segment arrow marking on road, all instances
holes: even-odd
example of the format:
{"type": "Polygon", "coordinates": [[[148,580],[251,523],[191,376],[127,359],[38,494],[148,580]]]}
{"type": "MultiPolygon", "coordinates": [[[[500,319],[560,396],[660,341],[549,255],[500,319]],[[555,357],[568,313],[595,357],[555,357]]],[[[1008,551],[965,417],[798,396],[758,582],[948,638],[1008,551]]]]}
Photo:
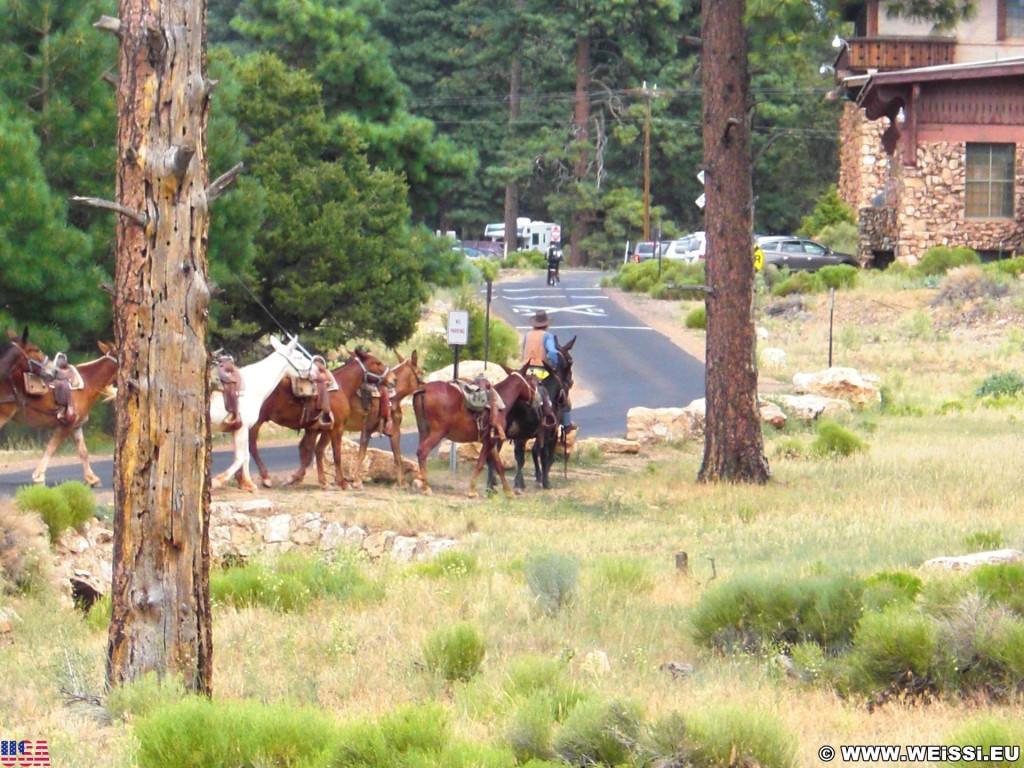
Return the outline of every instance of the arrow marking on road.
{"type": "Polygon", "coordinates": [[[536,311],[544,309],[549,315],[561,313],[578,314],[588,316],[606,316],[607,314],[604,308],[589,304],[581,304],[567,307],[557,307],[534,305],[514,305],[512,309],[516,314],[525,315],[533,315],[536,311]]]}

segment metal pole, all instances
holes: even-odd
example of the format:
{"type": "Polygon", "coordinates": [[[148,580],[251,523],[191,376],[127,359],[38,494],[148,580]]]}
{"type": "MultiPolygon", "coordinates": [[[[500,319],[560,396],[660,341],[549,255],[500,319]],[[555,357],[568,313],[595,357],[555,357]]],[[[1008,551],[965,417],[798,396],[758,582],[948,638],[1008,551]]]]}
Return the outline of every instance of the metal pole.
{"type": "Polygon", "coordinates": [[[828,359],[828,367],[832,368],[833,352],[833,327],[834,307],[835,289],[831,287],[830,292],[829,325],[829,336],[828,359]]]}
{"type": "MultiPolygon", "coordinates": [[[[459,360],[461,345],[453,345],[454,364],[453,367],[453,381],[458,381],[458,374],[459,360]]],[[[450,472],[455,473],[457,464],[456,445],[455,441],[450,441],[450,472]]]]}
{"type": "Polygon", "coordinates": [[[490,313],[492,297],[492,280],[487,279],[487,287],[485,311],[485,320],[484,359],[484,369],[487,370],[489,357],[490,313]]]}

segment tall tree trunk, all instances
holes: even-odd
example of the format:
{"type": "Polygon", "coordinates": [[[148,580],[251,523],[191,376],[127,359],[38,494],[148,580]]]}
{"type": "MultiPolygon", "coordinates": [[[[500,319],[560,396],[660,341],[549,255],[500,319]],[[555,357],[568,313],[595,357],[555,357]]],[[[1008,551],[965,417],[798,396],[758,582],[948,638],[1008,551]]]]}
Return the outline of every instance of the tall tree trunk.
{"type": "MultiPolygon", "coordinates": [[[[516,250],[517,221],[519,216],[519,193],[518,180],[514,178],[508,181],[505,190],[504,217],[505,232],[504,253],[507,257],[516,250]]],[[[513,136],[520,116],[521,104],[522,72],[522,61],[516,53],[512,58],[509,85],[509,137],[513,136]]],[[[521,13],[524,7],[524,0],[517,0],[515,7],[517,14],[521,13]]]]}
{"type": "Polygon", "coordinates": [[[704,147],[706,206],[707,260],[706,421],[704,458],[698,478],[702,481],[766,482],[770,474],[764,451],[757,397],[756,335],[752,315],[754,278],[751,211],[752,197],[748,110],[748,68],[746,34],[744,26],[745,0],[702,0],[702,62],[704,101],[704,147]]]}
{"type": "Polygon", "coordinates": [[[209,441],[206,338],[209,295],[207,280],[207,199],[216,196],[207,190],[206,127],[210,86],[205,76],[205,0],[120,0],[117,203],[127,214],[118,218],[115,280],[115,333],[120,355],[116,419],[113,614],[108,640],[107,681],[113,686],[151,671],[182,676],[188,690],[211,693],[212,643],[209,591],[209,441]]]}
{"type": "MultiPolygon", "coordinates": [[[[576,37],[574,123],[575,160],[574,165],[574,183],[581,188],[587,176],[590,162],[590,142],[589,127],[590,123],[591,39],[588,34],[581,33],[576,37]]],[[[592,212],[577,205],[571,225],[569,263],[574,266],[580,266],[583,262],[582,242],[588,236],[592,212]]]]}

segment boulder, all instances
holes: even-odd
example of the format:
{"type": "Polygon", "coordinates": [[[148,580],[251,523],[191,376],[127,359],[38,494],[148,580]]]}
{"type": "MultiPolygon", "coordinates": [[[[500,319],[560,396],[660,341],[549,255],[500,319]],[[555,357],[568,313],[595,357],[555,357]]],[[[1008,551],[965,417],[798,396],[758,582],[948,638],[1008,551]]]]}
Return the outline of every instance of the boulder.
{"type": "MultiPolygon", "coordinates": [[[[459,378],[463,380],[471,380],[480,375],[484,376],[492,383],[497,383],[505,379],[508,375],[501,366],[493,362],[486,362],[478,360],[459,361],[459,378]]],[[[426,381],[452,381],[454,369],[453,364],[426,375],[426,381]]]]}
{"type": "Polygon", "coordinates": [[[766,370],[779,370],[784,367],[787,359],[786,352],[780,348],[769,347],[760,350],[758,355],[760,366],[766,370]]]}
{"type": "MultiPolygon", "coordinates": [[[[693,439],[702,439],[704,434],[706,413],[706,398],[698,398],[684,408],[632,408],[627,413],[627,440],[642,443],[671,442],[693,439]]],[[[786,425],[786,415],[778,407],[770,402],[759,399],[761,420],[780,429],[786,425]]]]}
{"type": "Polygon", "coordinates": [[[1024,552],[1012,549],[1005,549],[958,556],[951,556],[934,558],[925,562],[923,567],[936,568],[943,568],[954,571],[969,570],[981,565],[991,564],[1014,563],[1024,561],[1024,552]]]}
{"type": "Polygon", "coordinates": [[[860,374],[856,369],[850,368],[833,367],[814,373],[798,373],[793,376],[793,389],[798,394],[813,394],[847,401],[859,409],[880,403],[881,399],[878,377],[870,374],[860,374]]]}
{"type": "Polygon", "coordinates": [[[578,441],[577,446],[580,450],[586,450],[590,448],[594,448],[604,454],[638,454],[640,450],[640,443],[636,441],[632,440],[617,438],[588,438],[578,441]]]}

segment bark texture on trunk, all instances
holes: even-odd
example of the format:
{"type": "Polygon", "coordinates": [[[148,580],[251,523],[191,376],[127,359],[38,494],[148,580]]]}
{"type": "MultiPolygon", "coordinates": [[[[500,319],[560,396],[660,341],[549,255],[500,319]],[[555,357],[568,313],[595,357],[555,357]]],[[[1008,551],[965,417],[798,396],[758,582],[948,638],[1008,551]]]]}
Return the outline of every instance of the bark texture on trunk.
{"type": "MultiPolygon", "coordinates": [[[[504,253],[506,257],[514,253],[517,248],[517,222],[519,215],[519,188],[517,179],[513,179],[506,183],[504,209],[505,237],[504,242],[504,253]]],[[[513,58],[511,64],[509,86],[509,112],[508,116],[510,136],[514,132],[521,113],[522,61],[517,52],[513,58]]],[[[521,0],[515,4],[517,12],[522,12],[523,4],[521,0]]]]}
{"type": "Polygon", "coordinates": [[[764,451],[757,397],[756,335],[752,314],[754,271],[752,256],[751,206],[752,199],[748,109],[748,72],[746,35],[744,26],[745,0],[702,0],[702,72],[704,96],[704,143],[707,247],[706,272],[710,290],[706,300],[707,322],[706,359],[706,423],[704,459],[698,476],[701,481],[767,482],[770,472],[764,451]]]}
{"type": "Polygon", "coordinates": [[[118,216],[114,319],[119,358],[115,459],[115,523],[112,621],[108,639],[107,681],[112,686],[150,672],[179,675],[191,691],[211,693],[212,640],[209,592],[209,443],[206,336],[209,301],[206,247],[208,225],[206,131],[210,84],[205,75],[205,0],[120,0],[117,203],[136,216],[118,216]]]}

